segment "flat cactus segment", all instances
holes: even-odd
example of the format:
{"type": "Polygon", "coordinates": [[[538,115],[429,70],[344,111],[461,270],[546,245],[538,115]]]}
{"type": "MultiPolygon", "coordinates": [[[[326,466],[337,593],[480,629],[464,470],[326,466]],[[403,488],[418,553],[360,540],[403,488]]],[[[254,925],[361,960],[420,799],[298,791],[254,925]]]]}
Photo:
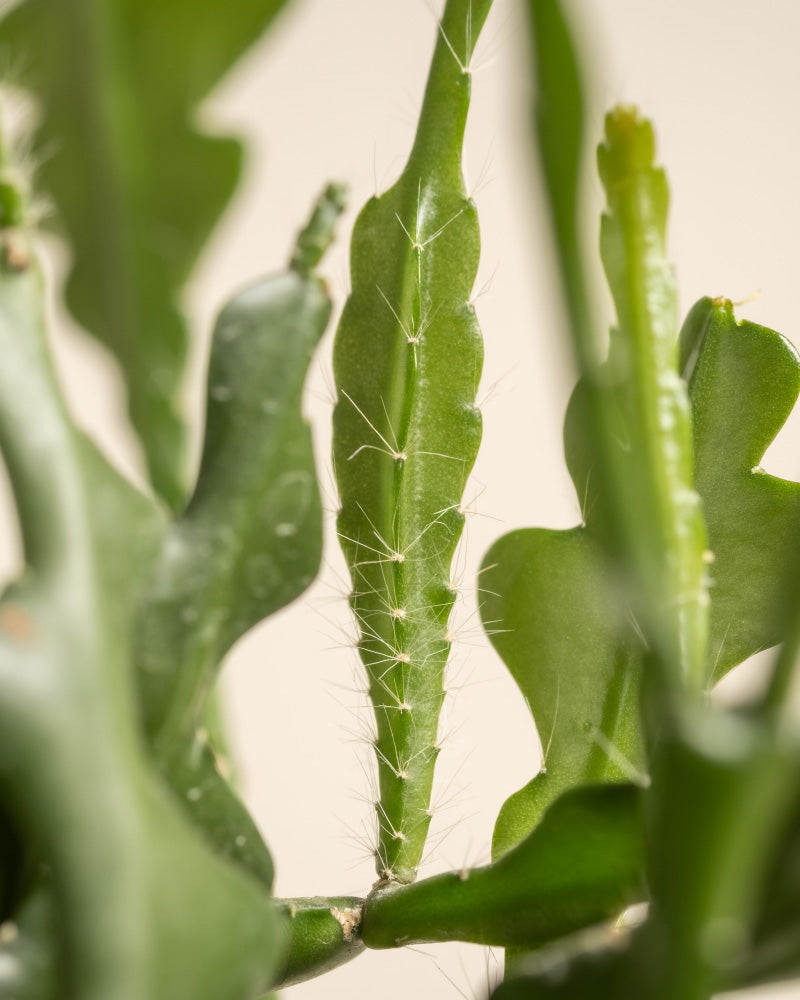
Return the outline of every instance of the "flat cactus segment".
{"type": "Polygon", "coordinates": [[[504,627],[492,636],[492,642],[517,683],[536,721],[544,757],[541,771],[528,784],[505,803],[498,818],[493,839],[493,857],[498,858],[536,826],[548,806],[570,787],[593,782],[646,781],[638,718],[639,680],[642,650],[624,614],[618,587],[607,567],[601,545],[590,526],[565,531],[522,529],[505,535],[486,552],[481,580],[486,591],[481,610],[484,621],[502,620],[504,627]]]}
{"type": "Polygon", "coordinates": [[[800,549],[800,484],[769,475],[759,466],[764,454],[791,411],[800,392],[800,359],[794,347],[779,333],[747,321],[737,321],[729,300],[704,298],[697,303],[688,316],[681,332],[681,359],[691,395],[697,488],[702,498],[708,532],[710,592],[711,596],[708,655],[705,672],[708,682],[714,682],[753,653],[782,641],[795,613],[791,601],[797,570],[792,554],[800,549]]]}
{"type": "Polygon", "coordinates": [[[632,785],[575,788],[556,801],[545,814],[541,824],[510,852],[490,866],[435,876],[410,886],[378,888],[367,899],[364,909],[362,935],[368,948],[390,948],[413,943],[459,940],[501,947],[534,948],[579,929],[619,914],[627,905],[642,898],[644,889],[641,878],[644,851],[638,790],[632,785]]]}
{"type": "MultiPolygon", "coordinates": [[[[483,579],[487,592],[481,611],[484,621],[504,620],[507,629],[491,639],[530,704],[547,754],[546,769],[504,804],[495,832],[495,854],[504,851],[538,821],[543,807],[565,783],[583,780],[577,762],[589,763],[593,737],[610,748],[623,767],[639,765],[637,699],[640,645],[625,620],[618,582],[605,564],[601,539],[610,533],[591,448],[585,383],[579,383],[569,403],[564,430],[566,460],[585,515],[585,527],[558,532],[527,528],[499,539],[485,557],[483,579]],[[621,658],[628,660],[630,686],[611,727],[604,706],[615,702],[620,677],[614,671],[621,658]]],[[[730,301],[703,299],[692,308],[682,328],[679,345],[682,371],[688,382],[692,419],[696,487],[702,501],[708,536],[706,562],[710,596],[708,652],[703,677],[708,687],[754,653],[785,640],[792,615],[792,554],[800,543],[800,484],[770,476],[758,467],[764,452],[785,420],[800,392],[800,361],[794,348],[776,332],[735,318],[730,301]]]]}
{"type": "Polygon", "coordinates": [[[183,806],[222,854],[237,861],[269,888],[272,882],[272,862],[255,824],[218,769],[213,745],[203,724],[204,709],[226,652],[246,631],[299,596],[315,578],[322,554],[322,519],[310,431],[301,410],[303,388],[311,358],[329,320],[331,305],[325,285],[313,269],[332,239],[334,226],[343,206],[343,189],[333,184],[321,195],[308,226],[302,231],[289,271],[261,280],[237,295],[222,311],[214,332],[208,376],[206,434],[197,485],[187,507],[166,536],[149,586],[145,589],[136,630],[136,656],[146,731],[160,765],[183,806]]]}
{"type": "Polygon", "coordinates": [[[338,530],[352,578],[352,607],[361,632],[359,652],[368,673],[378,732],[376,744],[380,785],[378,875],[390,881],[411,882],[419,865],[430,819],[429,811],[445,665],[450,647],[447,622],[456,595],[450,584],[450,563],[463,526],[462,494],[480,442],[481,418],[474,404],[482,363],[481,337],[470,298],[478,262],[479,238],[474,205],[465,194],[460,166],[463,135],[469,101],[471,52],[489,8],[488,0],[449,0],[442,19],[415,143],[401,177],[387,193],[368,202],[356,222],[351,247],[352,289],[335,338],[334,370],[338,399],[334,415],[334,463],[341,501],[338,530]]]}
{"type": "MultiPolygon", "coordinates": [[[[329,320],[331,304],[322,278],[303,268],[260,280],[236,296],[223,310],[215,327],[208,377],[206,432],[198,481],[191,500],[165,540],[153,582],[146,593],[137,633],[139,677],[143,691],[146,727],[162,761],[184,754],[191,743],[224,654],[247,630],[300,595],[315,578],[321,557],[321,511],[309,428],[301,413],[302,392],[311,357],[329,320]]],[[[334,195],[338,205],[325,226],[325,244],[331,240],[333,223],[341,208],[341,191],[330,189],[322,195],[321,205],[329,206],[334,195]]]]}

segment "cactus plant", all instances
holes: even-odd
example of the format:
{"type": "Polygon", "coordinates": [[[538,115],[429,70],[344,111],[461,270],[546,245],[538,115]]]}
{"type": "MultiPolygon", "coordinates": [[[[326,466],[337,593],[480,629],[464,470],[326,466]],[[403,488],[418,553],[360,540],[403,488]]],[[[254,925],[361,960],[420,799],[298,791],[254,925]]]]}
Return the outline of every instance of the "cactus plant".
{"type": "Polygon", "coordinates": [[[473,297],[480,242],[476,209],[462,175],[462,146],[473,81],[473,55],[492,0],[445,0],[414,140],[397,181],[362,207],[351,238],[351,287],[333,339],[333,459],[339,503],[335,529],[348,567],[348,599],[369,694],[376,775],[374,881],[351,894],[273,897],[274,860],[232,777],[216,705],[219,670],[234,643],[307,589],[322,558],[322,504],[301,396],[311,358],[332,316],[331,296],[318,270],[346,201],[342,184],[324,188],[284,270],[239,290],[219,313],[209,350],[201,459],[189,477],[179,388],[185,375],[188,324],[178,305],[186,277],[239,175],[240,146],[195,127],[197,104],[284,5],[236,0],[223,18],[211,4],[23,0],[0,20],[2,44],[24,54],[15,78],[41,101],[40,145],[59,137],[66,145],[31,179],[29,137],[0,132],[0,446],[11,484],[25,565],[0,599],[0,995],[9,999],[246,1000],[322,975],[365,952],[423,943],[466,942],[506,949],[506,977],[491,997],[705,1000],[718,991],[798,975],[798,740],[794,691],[800,635],[795,557],[800,548],[800,484],[768,475],[758,464],[800,394],[800,357],[779,333],[737,317],[728,298],[700,298],[681,324],[666,238],[669,194],[651,123],[631,106],[608,112],[596,159],[605,198],[599,253],[617,316],[606,351],[579,199],[587,130],[584,63],[559,0],[526,0],[537,106],[534,133],[577,374],[563,429],[566,462],[581,503],[581,523],[566,529],[522,528],[497,538],[484,558],[480,578],[482,624],[533,714],[546,754],[496,817],[491,862],[418,878],[429,835],[467,480],[479,447],[482,419],[476,400],[484,352],[473,297]],[[65,296],[74,316],[117,357],[149,479],[141,489],[120,472],[73,418],[50,348],[35,185],[53,199],[52,215],[74,251],[65,296]],[[765,688],[736,711],[709,700],[712,685],[757,651],[776,646],[765,688]]]}

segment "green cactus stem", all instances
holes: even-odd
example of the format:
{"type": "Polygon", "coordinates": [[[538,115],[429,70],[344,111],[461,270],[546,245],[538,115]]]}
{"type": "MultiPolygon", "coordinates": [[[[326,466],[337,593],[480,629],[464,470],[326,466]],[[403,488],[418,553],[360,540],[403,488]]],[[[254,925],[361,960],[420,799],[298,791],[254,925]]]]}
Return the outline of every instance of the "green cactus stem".
{"type": "Polygon", "coordinates": [[[341,501],[338,530],[352,578],[351,605],[360,629],[359,653],[367,672],[376,721],[379,782],[377,872],[384,881],[406,883],[416,878],[430,821],[430,804],[445,667],[451,644],[447,621],[456,595],[450,580],[451,560],[463,526],[462,495],[481,435],[481,417],[474,404],[482,363],[482,342],[470,298],[478,262],[479,238],[474,204],[466,195],[461,170],[461,151],[470,93],[470,64],[474,43],[490,6],[489,0],[449,0],[442,19],[415,142],[403,174],[388,192],[367,202],[356,223],[351,250],[352,290],[338,330],[333,354],[338,400],[334,415],[334,461],[341,501]]]}
{"type": "Polygon", "coordinates": [[[619,108],[606,117],[605,141],[598,150],[598,164],[607,199],[607,211],[601,221],[601,256],[618,315],[600,392],[607,440],[614,443],[605,449],[606,474],[612,485],[613,518],[632,583],[632,604],[669,685],[674,691],[685,685],[700,691],[705,679],[708,603],[705,525],[694,479],[690,409],[686,387],[678,373],[676,298],[672,270],[664,253],[668,192],[664,171],[655,167],[653,127],[633,109],[619,108]]]}
{"type": "Polygon", "coordinates": [[[284,988],[320,975],[356,958],[365,949],[360,932],[364,899],[354,897],[312,897],[276,900],[277,906],[286,919],[289,932],[289,944],[284,966],[276,983],[277,987],[284,988]]]}

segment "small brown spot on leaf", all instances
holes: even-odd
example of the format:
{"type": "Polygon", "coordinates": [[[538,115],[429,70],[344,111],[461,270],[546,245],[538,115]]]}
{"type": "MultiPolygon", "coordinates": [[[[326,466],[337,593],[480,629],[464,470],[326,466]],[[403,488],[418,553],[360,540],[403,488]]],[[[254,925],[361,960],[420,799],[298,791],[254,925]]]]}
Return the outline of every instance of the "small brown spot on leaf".
{"type": "Polygon", "coordinates": [[[13,638],[19,641],[29,640],[33,637],[35,630],[33,621],[22,606],[12,603],[7,603],[0,606],[0,629],[13,638]]]}

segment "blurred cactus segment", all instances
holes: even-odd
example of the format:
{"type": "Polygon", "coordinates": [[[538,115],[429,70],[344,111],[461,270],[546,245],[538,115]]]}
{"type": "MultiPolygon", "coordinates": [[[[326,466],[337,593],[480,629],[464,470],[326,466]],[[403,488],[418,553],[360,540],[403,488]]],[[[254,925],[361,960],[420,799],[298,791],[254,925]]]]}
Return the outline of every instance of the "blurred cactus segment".
{"type": "Polygon", "coordinates": [[[559,0],[528,0],[525,4],[535,76],[534,132],[547,193],[547,202],[558,259],[564,305],[570,320],[575,355],[583,372],[592,370],[598,362],[597,327],[587,286],[583,222],[581,214],[581,185],[586,143],[586,88],[584,72],[570,20],[559,0]]]}
{"type": "Polygon", "coordinates": [[[630,578],[630,592],[635,611],[668,676],[676,686],[687,676],[698,689],[702,684],[706,652],[708,590],[703,554],[706,550],[705,531],[694,481],[688,398],[677,371],[677,320],[674,281],[664,248],[668,194],[664,172],[655,167],[652,126],[631,108],[618,108],[606,117],[605,141],[598,151],[598,164],[608,203],[601,227],[601,255],[617,312],[617,328],[612,334],[608,361],[600,371],[597,327],[586,280],[579,194],[584,138],[584,84],[570,25],[558,0],[528,0],[536,64],[537,105],[535,129],[546,185],[575,355],[586,384],[589,429],[595,461],[594,476],[612,533],[610,555],[622,558],[630,578]]]}
{"type": "Polygon", "coordinates": [[[631,108],[618,108],[606,117],[605,140],[598,149],[598,165],[607,200],[607,210],[601,221],[601,256],[616,308],[617,326],[612,330],[608,361],[604,369],[607,431],[616,426],[617,447],[607,448],[609,484],[624,558],[632,578],[632,604],[665,675],[665,682],[675,689],[685,684],[697,692],[704,686],[708,617],[707,536],[699,497],[695,488],[690,408],[686,386],[678,375],[677,307],[673,273],[665,254],[668,189],[663,171],[655,167],[653,126],[631,108]]]}
{"type": "Polygon", "coordinates": [[[67,303],[78,321],[113,352],[121,365],[132,423],[140,436],[154,487],[175,509],[184,501],[187,475],[183,420],[179,405],[188,339],[185,317],[176,302],[197,258],[239,181],[243,152],[237,140],[206,135],[197,125],[197,105],[276,17],[286,0],[235,0],[227,5],[224,19],[212,0],[78,0],[74,2],[23,0],[0,20],[2,51],[14,54],[15,82],[30,89],[39,102],[41,121],[36,148],[50,151],[40,166],[40,187],[55,203],[55,221],[70,245],[74,260],[66,289],[67,303]]]}
{"type": "Polygon", "coordinates": [[[71,423],[52,368],[45,325],[43,285],[28,231],[3,226],[0,243],[0,444],[9,474],[23,541],[26,570],[0,600],[0,789],[14,828],[49,875],[55,910],[53,937],[21,912],[16,934],[25,935],[13,950],[35,978],[42,973],[43,948],[62,995],[89,1000],[163,1000],[187,993],[200,1000],[250,995],[267,986],[280,959],[281,926],[262,888],[219,858],[185,822],[149,766],[138,729],[130,653],[133,595],[157,548],[163,525],[152,504],[121,480],[71,423]]]}
{"type": "Polygon", "coordinates": [[[451,583],[451,560],[463,527],[462,495],[481,435],[481,418],[474,404],[482,363],[482,343],[471,299],[479,252],[479,236],[474,205],[465,192],[461,169],[462,144],[471,86],[470,64],[474,46],[490,5],[489,0],[449,0],[444,9],[414,145],[402,175],[386,193],[367,202],[355,224],[351,252],[352,290],[339,325],[334,348],[334,370],[338,399],[334,415],[334,463],[341,501],[338,530],[352,579],[352,607],[361,633],[359,651],[367,672],[376,721],[379,782],[377,872],[386,882],[412,882],[420,863],[430,818],[430,796],[438,744],[438,718],[443,699],[444,672],[451,641],[447,624],[456,594],[451,583]]]}
{"type": "Polygon", "coordinates": [[[234,297],[223,310],[215,328],[208,374],[206,434],[197,485],[184,513],[174,523],[161,549],[152,583],[146,591],[137,628],[137,658],[146,729],[158,759],[185,802],[227,854],[238,857],[269,885],[272,866],[252,853],[261,840],[248,815],[219,777],[212,747],[202,723],[204,709],[225,654],[246,631],[299,596],[317,575],[322,549],[321,511],[310,432],[301,410],[302,392],[312,355],[328,323],[331,305],[325,284],[313,268],[332,238],[334,225],[345,201],[342,187],[332,184],[321,196],[287,271],[259,281],[234,297]]]}

